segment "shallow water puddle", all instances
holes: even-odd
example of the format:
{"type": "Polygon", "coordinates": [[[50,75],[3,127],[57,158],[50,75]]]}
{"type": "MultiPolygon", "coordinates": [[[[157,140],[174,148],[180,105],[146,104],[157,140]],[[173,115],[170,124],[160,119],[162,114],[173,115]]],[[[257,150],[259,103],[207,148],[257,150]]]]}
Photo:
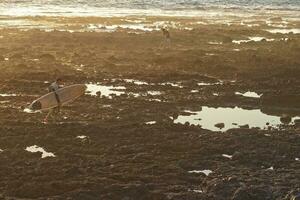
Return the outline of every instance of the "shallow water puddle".
{"type": "Polygon", "coordinates": [[[154,96],[163,94],[159,91],[148,91],[147,93],[154,96]]]}
{"type": "Polygon", "coordinates": [[[0,149],[0,153],[4,151],[5,150],[0,149]]]}
{"type": "Polygon", "coordinates": [[[217,85],[221,85],[224,83],[222,81],[218,81],[218,82],[211,83],[207,82],[200,82],[196,84],[199,86],[204,86],[217,85]]]}
{"type": "Polygon", "coordinates": [[[25,108],[23,111],[23,112],[28,113],[41,113],[43,112],[39,110],[35,111],[28,108],[25,108]]]}
{"type": "Polygon", "coordinates": [[[222,154],[223,157],[230,159],[232,159],[233,156],[231,155],[226,154],[222,154]]]}
{"type": "Polygon", "coordinates": [[[147,122],[144,124],[151,125],[158,123],[155,121],[148,121],[150,122],[147,122]]]}
{"type": "Polygon", "coordinates": [[[137,85],[149,85],[149,83],[143,81],[132,79],[123,79],[125,82],[130,83],[137,85]]]}
{"type": "Polygon", "coordinates": [[[84,135],[79,135],[81,136],[76,136],[76,138],[81,139],[86,139],[88,137],[84,135]]]}
{"type": "Polygon", "coordinates": [[[182,87],[181,83],[167,82],[163,83],[159,83],[158,85],[166,86],[170,86],[174,87],[183,88],[183,85],[182,87]]]}
{"type": "MultiPolygon", "coordinates": [[[[281,124],[280,117],[276,116],[268,115],[263,113],[258,109],[248,110],[241,108],[237,107],[233,108],[226,108],[222,107],[216,108],[211,107],[203,106],[201,111],[196,112],[190,111],[185,112],[190,112],[190,116],[183,115],[179,115],[177,119],[174,120],[174,123],[184,124],[188,122],[189,123],[195,125],[201,125],[203,129],[208,129],[214,131],[225,131],[232,128],[239,128],[239,126],[246,125],[248,124],[250,128],[254,127],[258,127],[262,129],[266,128],[269,126],[276,127],[281,124]],[[219,123],[224,123],[225,127],[221,129],[214,126],[219,123]]],[[[292,118],[292,124],[296,118],[299,118],[297,117],[292,118]]]]}
{"type": "Polygon", "coordinates": [[[211,41],[209,42],[208,43],[208,44],[215,45],[222,45],[223,43],[224,42],[211,41]]]}
{"type": "Polygon", "coordinates": [[[203,193],[203,191],[202,190],[198,190],[194,189],[195,190],[190,190],[196,193],[203,193]]]}
{"type": "Polygon", "coordinates": [[[188,173],[198,173],[196,174],[202,173],[206,175],[207,176],[211,173],[213,172],[210,170],[190,170],[192,171],[188,171],[188,173]]]}
{"type": "Polygon", "coordinates": [[[91,84],[86,84],[87,88],[86,90],[86,94],[94,96],[97,96],[97,93],[100,92],[100,95],[103,96],[110,98],[112,98],[111,95],[121,96],[119,95],[124,94],[126,93],[123,91],[116,91],[119,90],[123,90],[127,89],[123,86],[106,86],[98,84],[93,84],[89,83],[91,84]]]}
{"type": "Polygon", "coordinates": [[[32,145],[34,146],[25,147],[27,148],[25,150],[29,152],[35,153],[36,152],[40,152],[42,153],[42,157],[41,158],[51,157],[55,157],[55,156],[54,154],[50,152],[46,152],[43,148],[36,145],[32,145]]]}
{"type": "Polygon", "coordinates": [[[149,101],[159,102],[163,102],[162,101],[161,99],[149,99],[149,101]]]}
{"type": "Polygon", "coordinates": [[[291,33],[294,34],[300,34],[300,29],[295,28],[293,29],[269,29],[265,30],[268,31],[268,32],[276,34],[276,33],[287,34],[291,33]]]}
{"type": "Polygon", "coordinates": [[[14,97],[18,95],[16,94],[10,94],[4,93],[0,93],[0,96],[3,97],[14,97]]]}
{"type": "Polygon", "coordinates": [[[262,94],[260,95],[255,92],[254,92],[249,91],[244,93],[236,92],[234,93],[237,95],[243,96],[246,97],[255,98],[259,98],[263,95],[262,94]]]}

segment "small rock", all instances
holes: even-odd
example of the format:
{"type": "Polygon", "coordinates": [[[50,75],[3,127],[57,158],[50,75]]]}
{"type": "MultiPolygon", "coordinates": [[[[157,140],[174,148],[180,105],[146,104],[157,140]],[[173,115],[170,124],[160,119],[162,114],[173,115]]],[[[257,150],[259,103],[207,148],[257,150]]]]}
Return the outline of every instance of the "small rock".
{"type": "Polygon", "coordinates": [[[218,123],[214,125],[216,126],[215,127],[219,128],[220,129],[224,128],[225,126],[225,124],[223,123],[218,123]]]}
{"type": "Polygon", "coordinates": [[[285,124],[289,124],[291,121],[291,117],[287,115],[283,115],[280,117],[280,121],[285,124]]]}
{"type": "Polygon", "coordinates": [[[294,122],[296,126],[300,126],[300,119],[295,119],[294,122]]]}
{"type": "Polygon", "coordinates": [[[243,128],[249,129],[249,125],[247,124],[245,125],[241,125],[238,127],[243,128]]]}

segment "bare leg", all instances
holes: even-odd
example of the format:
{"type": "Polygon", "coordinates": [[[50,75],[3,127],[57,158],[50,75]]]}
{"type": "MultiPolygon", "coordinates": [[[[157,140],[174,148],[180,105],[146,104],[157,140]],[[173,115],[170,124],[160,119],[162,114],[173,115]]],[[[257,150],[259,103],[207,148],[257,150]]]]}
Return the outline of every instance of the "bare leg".
{"type": "Polygon", "coordinates": [[[43,121],[45,122],[43,123],[47,123],[48,121],[49,116],[52,115],[53,111],[53,109],[50,109],[46,116],[45,117],[43,121]]]}

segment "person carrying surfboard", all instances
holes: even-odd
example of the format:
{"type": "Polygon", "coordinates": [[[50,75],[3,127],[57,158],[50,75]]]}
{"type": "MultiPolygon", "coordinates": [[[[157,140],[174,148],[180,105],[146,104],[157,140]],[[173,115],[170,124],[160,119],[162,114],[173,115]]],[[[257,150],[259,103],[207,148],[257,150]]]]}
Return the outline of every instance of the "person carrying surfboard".
{"type": "Polygon", "coordinates": [[[54,92],[57,103],[58,106],[52,109],[50,109],[48,113],[44,119],[44,122],[47,123],[48,121],[49,116],[53,114],[52,113],[56,114],[60,112],[61,102],[59,97],[57,93],[55,92],[59,89],[63,87],[63,80],[61,78],[57,78],[55,82],[51,83],[49,87],[48,88],[49,92],[54,92]]]}

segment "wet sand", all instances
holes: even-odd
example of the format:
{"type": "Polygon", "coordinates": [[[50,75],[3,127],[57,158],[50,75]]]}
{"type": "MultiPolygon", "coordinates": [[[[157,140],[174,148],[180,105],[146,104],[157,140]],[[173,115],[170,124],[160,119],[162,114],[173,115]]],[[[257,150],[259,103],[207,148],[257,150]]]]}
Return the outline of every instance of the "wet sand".
{"type": "Polygon", "coordinates": [[[27,21],[27,25],[14,27],[7,25],[0,30],[0,131],[0,199],[179,199],[232,199],[236,200],[259,199],[291,199],[300,189],[300,122],[289,123],[291,117],[300,116],[300,34],[273,33],[266,30],[276,29],[280,26],[288,26],[280,29],[300,29],[300,20],[288,20],[279,16],[271,19],[254,17],[245,19],[233,18],[223,21],[192,18],[160,17],[138,17],[116,18],[45,17],[4,19],[27,21]],[[189,123],[182,124],[174,123],[179,116],[201,111],[203,106],[214,107],[237,107],[250,110],[259,109],[265,114],[281,117],[282,123],[277,127],[267,126],[262,129],[244,126],[224,131],[211,131],[189,123]],[[25,113],[21,107],[47,92],[48,84],[58,76],[62,76],[67,85],[79,83],[118,87],[118,95],[86,94],[62,109],[61,116],[47,124],[40,123],[46,113],[25,113]],[[163,39],[157,24],[166,23],[170,28],[172,41],[170,48],[159,48],[163,39]],[[249,91],[257,93],[256,98],[239,95],[249,91]],[[147,30],[133,24],[147,24],[147,30]],[[26,151],[27,146],[33,148],[35,153],[26,151]],[[129,29],[119,24],[131,25],[129,29]],[[206,174],[202,170],[212,170],[206,174]]]}

